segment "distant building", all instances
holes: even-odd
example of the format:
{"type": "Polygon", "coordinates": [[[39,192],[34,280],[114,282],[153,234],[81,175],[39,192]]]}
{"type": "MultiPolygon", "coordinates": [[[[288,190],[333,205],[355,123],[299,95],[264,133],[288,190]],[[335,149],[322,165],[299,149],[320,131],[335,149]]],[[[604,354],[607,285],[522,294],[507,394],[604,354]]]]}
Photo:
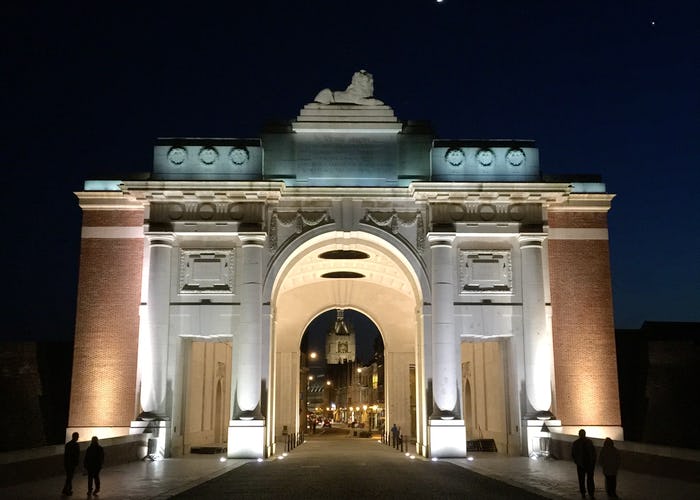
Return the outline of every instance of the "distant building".
{"type": "MultiPolygon", "coordinates": [[[[354,423],[373,430],[379,430],[384,422],[385,409],[384,404],[384,347],[380,336],[374,341],[374,349],[372,357],[369,361],[351,360],[342,359],[339,363],[328,363],[326,367],[326,407],[329,413],[335,421],[349,424],[354,423]]],[[[346,332],[354,338],[356,334],[353,325],[345,320],[343,316],[339,311],[336,324],[331,328],[331,332],[346,332]]],[[[329,338],[334,338],[335,334],[329,334],[329,338]]]]}
{"type": "Polygon", "coordinates": [[[695,420],[700,413],[700,399],[697,395],[697,388],[700,384],[700,323],[664,322],[645,321],[640,329],[621,329],[616,331],[616,340],[622,422],[626,440],[678,447],[700,449],[700,427],[695,420]]]}
{"type": "Polygon", "coordinates": [[[344,313],[342,309],[337,309],[337,317],[335,322],[329,331],[326,337],[326,364],[339,364],[356,360],[356,335],[353,325],[344,320],[344,313]]]}
{"type": "Polygon", "coordinates": [[[63,443],[68,416],[68,401],[70,389],[70,377],[73,344],[69,342],[24,342],[2,341],[0,345],[0,392],[7,409],[0,413],[0,426],[7,431],[0,436],[0,452],[63,443]]]}

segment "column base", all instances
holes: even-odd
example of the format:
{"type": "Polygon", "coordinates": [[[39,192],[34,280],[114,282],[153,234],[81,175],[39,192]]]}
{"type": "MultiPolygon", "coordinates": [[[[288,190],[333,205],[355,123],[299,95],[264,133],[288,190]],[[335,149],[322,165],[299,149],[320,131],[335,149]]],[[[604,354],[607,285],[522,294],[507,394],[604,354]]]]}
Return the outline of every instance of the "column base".
{"type": "Polygon", "coordinates": [[[233,420],[229,422],[228,434],[227,455],[228,458],[264,458],[265,454],[265,434],[266,428],[264,420],[233,420]]]}
{"type": "Polygon", "coordinates": [[[131,426],[129,430],[129,434],[149,434],[147,450],[145,452],[143,459],[155,461],[156,460],[170,457],[171,435],[171,422],[164,420],[143,421],[138,420],[131,422],[131,426]]]}
{"type": "Polygon", "coordinates": [[[544,458],[549,457],[550,452],[551,432],[560,432],[561,426],[561,420],[546,420],[532,419],[525,421],[526,427],[527,455],[533,458],[544,458]],[[542,428],[546,425],[546,428],[542,428]]]}
{"type": "Polygon", "coordinates": [[[465,420],[428,420],[428,439],[429,453],[430,457],[443,458],[463,458],[467,455],[465,420]]]}

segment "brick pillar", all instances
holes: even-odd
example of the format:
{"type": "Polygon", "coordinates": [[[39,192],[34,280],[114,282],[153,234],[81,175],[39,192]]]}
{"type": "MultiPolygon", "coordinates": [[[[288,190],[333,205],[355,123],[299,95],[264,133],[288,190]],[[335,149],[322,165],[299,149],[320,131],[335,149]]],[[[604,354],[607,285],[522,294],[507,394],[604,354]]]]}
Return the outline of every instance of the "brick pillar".
{"type": "Polygon", "coordinates": [[[104,208],[104,203],[92,209],[88,204],[95,194],[77,193],[87,206],[83,206],[83,219],[74,347],[73,369],[69,417],[69,428],[100,427],[128,427],[135,414],[135,400],[142,264],[144,243],[143,238],[144,211],[141,206],[125,206],[121,193],[104,194],[106,203],[112,197],[120,205],[118,210],[104,208]]]}
{"type": "MultiPolygon", "coordinates": [[[[550,207],[548,214],[549,232],[548,248],[552,315],[552,326],[556,397],[556,414],[564,426],[620,426],[620,415],[616,357],[607,223],[607,209],[612,196],[596,201],[581,196],[586,206],[579,209],[574,206],[550,207]],[[592,207],[592,200],[598,205],[592,207]]],[[[575,205],[576,201],[573,194],[570,203],[575,205]]]]}

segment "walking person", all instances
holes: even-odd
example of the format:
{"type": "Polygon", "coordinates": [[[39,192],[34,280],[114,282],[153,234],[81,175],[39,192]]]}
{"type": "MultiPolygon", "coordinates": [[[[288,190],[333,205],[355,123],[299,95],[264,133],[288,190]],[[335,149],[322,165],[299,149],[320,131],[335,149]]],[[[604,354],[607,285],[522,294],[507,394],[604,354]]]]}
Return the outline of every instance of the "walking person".
{"type": "Polygon", "coordinates": [[[84,460],[84,465],[88,475],[88,490],[87,495],[97,495],[100,490],[100,479],[99,475],[104,461],[104,452],[103,448],[99,443],[97,436],[93,436],[90,444],[86,450],[84,460]],[[95,488],[93,493],[93,480],[95,488]]]}
{"type": "Polygon", "coordinates": [[[78,443],[79,433],[74,432],[70,441],[65,444],[64,451],[64,466],[66,478],[62,492],[63,495],[69,496],[73,494],[72,481],[75,470],[79,464],[80,447],[78,443]]]}
{"type": "Polygon", "coordinates": [[[616,488],[617,482],[617,474],[621,461],[620,451],[615,446],[613,440],[610,438],[605,438],[599,457],[599,461],[602,468],[605,479],[605,487],[607,495],[612,498],[617,498],[616,488]]]}
{"type": "Polygon", "coordinates": [[[392,446],[395,448],[399,447],[398,446],[399,434],[399,430],[397,427],[395,423],[394,423],[391,429],[392,439],[392,446]]]}
{"type": "Polygon", "coordinates": [[[587,488],[590,497],[594,498],[595,493],[594,474],[596,459],[596,453],[592,440],[586,437],[586,433],[584,429],[580,429],[578,434],[579,438],[572,444],[572,457],[577,466],[577,470],[579,489],[582,497],[585,497],[587,488]]]}

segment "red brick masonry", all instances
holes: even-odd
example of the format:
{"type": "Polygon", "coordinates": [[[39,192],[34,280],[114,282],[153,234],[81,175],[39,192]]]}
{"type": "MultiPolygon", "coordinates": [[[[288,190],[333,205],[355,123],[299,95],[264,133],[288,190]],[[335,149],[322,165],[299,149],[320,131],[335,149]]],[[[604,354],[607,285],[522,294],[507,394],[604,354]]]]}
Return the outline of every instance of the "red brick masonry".
{"type": "MultiPolygon", "coordinates": [[[[556,415],[564,425],[594,425],[621,426],[618,386],[608,239],[549,239],[548,246],[552,315],[553,347],[556,390],[556,415]]],[[[549,212],[549,228],[607,228],[607,216],[605,212],[564,212],[549,212]]]]}
{"type": "MultiPolygon", "coordinates": [[[[129,426],[135,415],[135,401],[141,281],[144,241],[138,238],[82,238],[81,245],[80,270],[79,274],[73,373],[69,420],[69,427],[112,426],[129,426]]],[[[143,226],[143,209],[111,211],[84,211],[83,227],[103,227],[115,230],[143,226]]]]}

